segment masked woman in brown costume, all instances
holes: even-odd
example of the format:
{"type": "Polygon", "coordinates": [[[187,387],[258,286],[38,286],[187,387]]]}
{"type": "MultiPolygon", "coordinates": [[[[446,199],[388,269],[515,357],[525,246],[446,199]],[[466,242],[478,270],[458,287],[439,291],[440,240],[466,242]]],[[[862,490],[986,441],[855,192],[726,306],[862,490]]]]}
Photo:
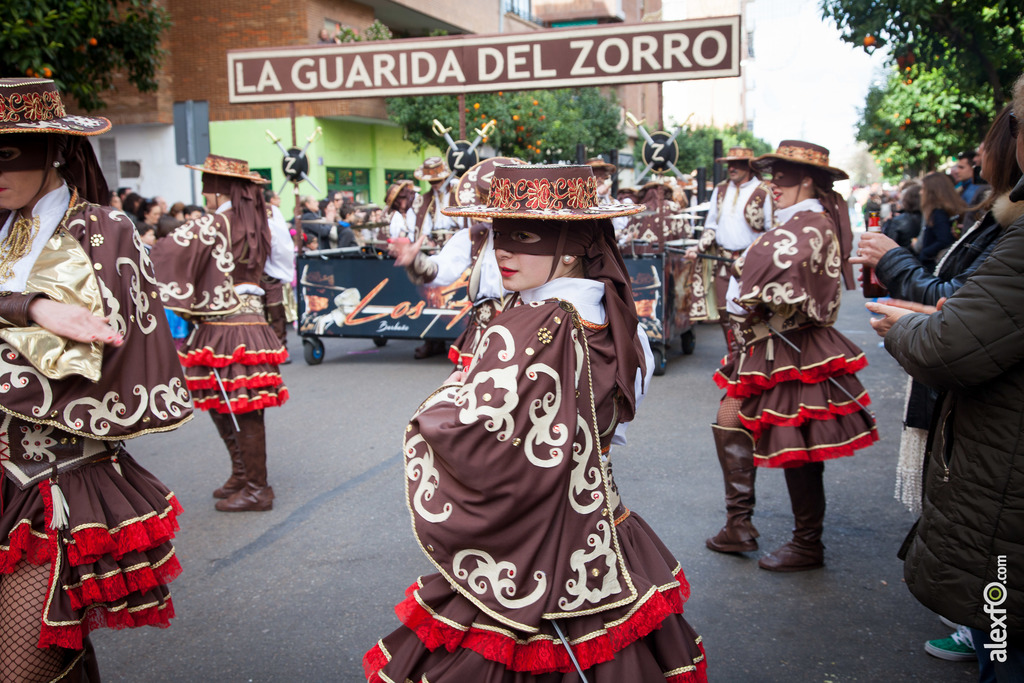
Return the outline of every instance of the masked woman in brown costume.
{"type": "Polygon", "coordinates": [[[623,443],[624,423],[631,421],[652,369],[652,358],[636,316],[625,268],[616,246],[610,218],[643,210],[643,206],[598,205],[594,178],[588,166],[499,166],[494,173],[487,206],[447,208],[448,215],[492,218],[496,256],[506,288],[517,292],[504,312],[490,324],[466,372],[457,372],[421,405],[406,429],[404,445],[407,499],[418,544],[439,572],[416,580],[395,610],[404,626],[378,642],[363,658],[368,681],[551,683],[586,680],[592,683],[687,683],[707,680],[701,640],[681,615],[690,590],[680,566],[642,518],[624,506],[612,479],[609,452],[613,443],[623,443]]]}
{"type": "Polygon", "coordinates": [[[823,460],[850,455],[877,440],[875,422],[867,410],[868,395],[854,374],[867,364],[863,352],[833,328],[841,302],[840,274],[852,288],[852,270],[847,261],[852,243],[847,204],[832,188],[835,180],[848,178],[844,171],[828,166],[828,150],[808,142],[783,140],[776,153],[763,155],[753,162],[758,169],[771,173],[778,227],[757,238],[743,257],[738,288],[729,290],[729,309],[743,351],[714,374],[715,383],[726,390],[713,430],[726,485],[727,524],[717,535],[707,540],[708,548],[721,552],[756,551],[758,534],[751,521],[755,498],[755,467],[782,467],[784,471],[795,521],[792,540],[758,561],[760,567],[774,571],[800,571],[824,566],[822,535],[825,507],[823,460]]]}
{"type": "Polygon", "coordinates": [[[168,308],[198,323],[179,354],[196,407],[209,412],[228,450],[232,465],[230,478],[213,493],[218,511],[270,511],[275,494],[267,482],[264,408],[282,405],[289,396],[277,366],[287,358],[287,352],[265,319],[262,297],[265,292],[259,285],[272,244],[267,212],[261,186],[267,183],[242,160],[210,155],[201,167],[189,167],[202,171],[203,195],[210,213],[184,224],[154,246],[152,255],[162,287],[161,294],[168,308]]]}
{"type": "Polygon", "coordinates": [[[191,418],[191,407],[157,291],[151,263],[127,214],[97,204],[111,197],[87,137],[110,129],[107,119],[68,115],[52,80],[0,78],[0,360],[0,682],[99,680],[87,634],[96,627],[167,626],[174,612],[166,585],[181,572],[171,542],[181,508],[172,492],[126,453],[124,440],[145,434],[173,429],[191,418]]]}

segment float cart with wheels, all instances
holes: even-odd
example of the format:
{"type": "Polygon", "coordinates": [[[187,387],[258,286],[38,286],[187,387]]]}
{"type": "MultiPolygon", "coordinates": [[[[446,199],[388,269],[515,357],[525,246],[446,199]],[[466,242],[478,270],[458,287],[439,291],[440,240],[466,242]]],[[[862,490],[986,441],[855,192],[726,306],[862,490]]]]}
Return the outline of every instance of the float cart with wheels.
{"type": "Polygon", "coordinates": [[[644,249],[627,249],[622,253],[631,281],[631,288],[640,324],[647,334],[654,358],[654,375],[663,375],[666,371],[668,351],[673,339],[679,335],[683,353],[689,355],[694,352],[696,341],[693,327],[689,318],[691,299],[691,280],[695,263],[685,260],[684,255],[687,247],[696,244],[696,240],[675,240],[666,244],[663,250],[654,252],[644,249]]]}
{"type": "Polygon", "coordinates": [[[394,266],[394,260],[374,246],[307,251],[297,259],[298,288],[299,334],[303,341],[305,361],[311,365],[322,363],[324,356],[323,337],[345,337],[370,338],[380,348],[390,339],[438,339],[452,342],[463,330],[472,307],[468,297],[468,271],[456,282],[446,287],[425,287],[412,284],[403,269],[394,266]]]}

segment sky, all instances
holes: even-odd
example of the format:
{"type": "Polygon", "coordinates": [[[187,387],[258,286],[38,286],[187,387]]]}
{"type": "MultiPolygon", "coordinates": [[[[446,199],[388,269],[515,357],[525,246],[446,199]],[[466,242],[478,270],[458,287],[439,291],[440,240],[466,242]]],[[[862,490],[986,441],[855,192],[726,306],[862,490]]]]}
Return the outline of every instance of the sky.
{"type": "MultiPolygon", "coordinates": [[[[797,138],[820,144],[830,149],[833,162],[839,163],[851,158],[856,152],[856,124],[872,79],[878,78],[883,60],[881,54],[868,55],[863,48],[844,43],[836,26],[822,18],[818,0],[756,0],[748,6],[748,21],[742,30],[754,30],[754,58],[746,66],[753,89],[748,92],[748,115],[754,120],[754,134],[776,146],[783,139],[797,138]]],[[[666,18],[671,11],[670,6],[686,0],[665,0],[666,18]]]]}

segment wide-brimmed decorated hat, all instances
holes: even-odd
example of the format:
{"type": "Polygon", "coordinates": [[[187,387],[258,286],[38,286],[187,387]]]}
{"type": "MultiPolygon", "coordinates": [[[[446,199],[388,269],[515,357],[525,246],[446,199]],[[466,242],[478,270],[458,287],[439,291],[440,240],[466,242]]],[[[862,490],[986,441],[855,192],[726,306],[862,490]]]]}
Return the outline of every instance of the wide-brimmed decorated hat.
{"type": "Polygon", "coordinates": [[[552,220],[583,220],[597,218],[609,218],[634,214],[644,210],[644,206],[615,203],[598,204],[597,181],[590,166],[584,165],[496,165],[490,186],[487,204],[443,208],[443,214],[454,217],[547,219],[552,220]]]}
{"type": "Polygon", "coordinates": [[[413,189],[414,181],[407,179],[401,179],[392,184],[387,190],[384,202],[385,208],[390,209],[405,188],[413,189]]]}
{"type": "Polygon", "coordinates": [[[804,141],[796,140],[783,140],[776,151],[756,157],[752,162],[752,166],[759,171],[769,172],[773,161],[780,160],[805,165],[824,170],[838,180],[849,179],[848,175],[844,170],[829,166],[829,150],[825,147],[804,141]]]}
{"type": "Polygon", "coordinates": [[[271,181],[264,178],[257,173],[250,171],[248,162],[244,160],[220,156],[211,154],[206,157],[202,166],[184,165],[188,168],[210,174],[238,178],[250,181],[257,184],[267,184],[271,181]]]}
{"type": "Polygon", "coordinates": [[[606,161],[600,157],[594,157],[587,160],[585,163],[593,168],[595,172],[602,170],[611,173],[616,170],[616,166],[606,161]]]}
{"type": "Polygon", "coordinates": [[[447,167],[443,159],[435,156],[425,159],[423,163],[413,174],[417,180],[424,180],[430,182],[439,182],[444,180],[450,176],[451,172],[447,167]]]}
{"type": "Polygon", "coordinates": [[[753,149],[738,146],[730,148],[725,156],[716,159],[716,162],[744,161],[751,162],[756,156],[753,149]]]}
{"type": "Polygon", "coordinates": [[[466,170],[456,183],[454,190],[456,204],[461,206],[474,205],[486,203],[491,183],[496,166],[501,165],[522,165],[526,162],[517,158],[499,156],[483,160],[466,170]]]}
{"type": "Polygon", "coordinates": [[[53,80],[36,78],[1,78],[0,83],[0,133],[51,133],[84,136],[98,135],[110,131],[112,124],[107,118],[67,114],[60,94],[53,80]]]}

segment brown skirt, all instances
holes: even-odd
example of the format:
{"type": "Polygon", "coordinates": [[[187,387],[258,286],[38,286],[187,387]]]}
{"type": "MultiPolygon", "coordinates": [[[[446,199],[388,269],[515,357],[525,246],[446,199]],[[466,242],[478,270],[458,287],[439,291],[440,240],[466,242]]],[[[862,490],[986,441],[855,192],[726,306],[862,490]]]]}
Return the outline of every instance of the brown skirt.
{"type": "Polygon", "coordinates": [[[867,409],[870,398],[855,373],[867,365],[864,353],[839,332],[830,327],[808,327],[785,332],[786,336],[800,351],[795,350],[783,341],[769,337],[748,345],[741,354],[715,373],[714,380],[730,397],[741,400],[739,420],[751,432],[755,442],[754,456],[756,465],[770,467],[790,467],[854,454],[855,450],[869,446],[879,439],[874,419],[867,409]]]}
{"type": "Polygon", "coordinates": [[[179,355],[185,371],[186,382],[196,408],[224,413],[231,412],[237,414],[282,405],[288,400],[288,392],[277,366],[287,358],[287,352],[261,314],[253,313],[242,313],[199,323],[179,355]]]}
{"type": "Polygon", "coordinates": [[[117,467],[107,458],[61,474],[58,485],[69,506],[67,529],[50,530],[53,502],[49,480],[21,490],[5,477],[0,478],[3,508],[0,517],[0,574],[11,573],[21,561],[51,567],[39,646],[82,649],[84,636],[97,627],[128,628],[148,625],[167,627],[175,612],[166,586],[182,572],[170,540],[178,528],[176,517],[183,510],[172,492],[123,450],[118,451],[117,467]]]}
{"type": "MultiPolygon", "coordinates": [[[[533,683],[556,683],[579,680],[571,659],[550,622],[543,622],[537,634],[521,634],[487,616],[469,600],[453,590],[439,573],[420,578],[407,592],[407,598],[395,608],[404,626],[379,641],[364,657],[364,669],[369,682],[429,681],[433,683],[533,683]]],[[[604,612],[559,621],[559,626],[571,645],[573,653],[591,683],[695,683],[707,680],[702,640],[683,618],[683,606],[691,591],[677,562],[642,518],[629,512],[617,525],[622,551],[639,596],[632,604],[604,612]]]]}

